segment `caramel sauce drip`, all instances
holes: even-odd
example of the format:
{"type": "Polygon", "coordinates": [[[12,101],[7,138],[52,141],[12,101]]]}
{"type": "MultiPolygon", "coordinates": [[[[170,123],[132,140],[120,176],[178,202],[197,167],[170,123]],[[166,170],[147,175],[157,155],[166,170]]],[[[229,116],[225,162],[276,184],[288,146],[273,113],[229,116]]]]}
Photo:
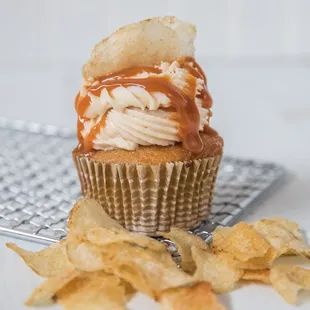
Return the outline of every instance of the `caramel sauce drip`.
{"type": "Polygon", "coordinates": [[[195,60],[194,58],[190,57],[182,57],[182,58],[178,60],[178,61],[183,68],[187,69],[190,74],[196,78],[201,78],[204,82],[204,87],[201,93],[198,97],[198,98],[202,99],[202,107],[208,109],[212,108],[212,104],[213,102],[211,96],[207,88],[207,80],[205,75],[202,69],[195,60]]]}
{"type": "Polygon", "coordinates": [[[212,128],[208,125],[205,125],[204,127],[204,131],[203,129],[204,133],[205,133],[210,136],[216,136],[218,135],[217,131],[212,128]]]}
{"type": "MultiPolygon", "coordinates": [[[[171,108],[174,110],[179,122],[179,134],[184,147],[195,154],[201,152],[203,148],[203,144],[199,134],[200,117],[198,109],[195,102],[196,90],[196,78],[202,78],[206,83],[206,78],[202,70],[193,58],[183,58],[179,60],[181,66],[189,71],[190,75],[188,77],[186,90],[182,90],[173,85],[168,76],[150,76],[143,78],[131,77],[143,72],[159,74],[163,71],[154,67],[145,67],[129,68],[100,78],[88,88],[86,96],[82,97],[78,94],[75,103],[75,107],[79,117],[77,127],[79,143],[80,143],[79,150],[87,153],[93,149],[93,140],[100,131],[100,129],[105,125],[106,113],[97,124],[93,127],[88,135],[83,138],[81,132],[84,128],[84,122],[88,120],[84,115],[87,109],[90,105],[91,100],[89,95],[100,96],[102,89],[106,89],[108,92],[120,86],[126,87],[133,86],[143,87],[147,92],[160,92],[165,94],[171,101],[171,108]],[[192,67],[189,63],[194,63],[192,67]]],[[[205,86],[199,96],[203,103],[202,106],[209,109],[212,105],[212,100],[205,86]]]]}

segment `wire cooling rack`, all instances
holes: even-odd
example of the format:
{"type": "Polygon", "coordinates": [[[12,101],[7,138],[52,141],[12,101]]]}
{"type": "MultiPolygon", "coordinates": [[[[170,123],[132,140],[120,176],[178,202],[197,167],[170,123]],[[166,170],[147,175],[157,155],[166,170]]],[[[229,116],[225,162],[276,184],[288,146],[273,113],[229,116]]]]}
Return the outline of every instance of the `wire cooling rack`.
{"type": "MultiPolygon", "coordinates": [[[[81,195],[76,171],[71,157],[71,153],[76,144],[75,133],[71,130],[20,121],[14,121],[0,118],[0,141],[1,145],[0,164],[0,233],[44,243],[57,242],[66,236],[66,222],[69,211],[75,202],[81,195]]],[[[221,166],[217,182],[211,215],[197,228],[191,231],[207,240],[210,236],[210,232],[218,225],[226,226],[234,223],[238,217],[251,207],[256,199],[261,196],[283,175],[284,171],[282,167],[271,163],[259,163],[255,161],[224,157],[221,166]]]]}

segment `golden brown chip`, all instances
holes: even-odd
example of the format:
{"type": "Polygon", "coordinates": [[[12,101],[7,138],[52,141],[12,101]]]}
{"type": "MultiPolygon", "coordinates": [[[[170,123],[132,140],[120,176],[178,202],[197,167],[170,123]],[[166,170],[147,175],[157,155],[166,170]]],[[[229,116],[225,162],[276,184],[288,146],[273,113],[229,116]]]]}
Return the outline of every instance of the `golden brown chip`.
{"type": "Polygon", "coordinates": [[[270,218],[270,220],[274,221],[280,224],[285,227],[285,229],[292,233],[297,239],[302,240],[303,240],[303,237],[299,226],[296,222],[290,221],[289,220],[282,217],[272,217],[274,218],[270,218]]]}
{"type": "Polygon", "coordinates": [[[296,227],[292,228],[292,224],[266,219],[257,222],[253,224],[254,229],[255,229],[274,247],[277,252],[277,256],[282,256],[280,255],[287,254],[302,255],[310,259],[310,247],[304,243],[296,231],[296,227]]]}
{"type": "Polygon", "coordinates": [[[189,273],[193,273],[196,269],[196,265],[192,257],[191,248],[192,246],[196,246],[204,250],[209,251],[209,248],[205,241],[200,237],[178,228],[171,228],[170,233],[164,233],[162,232],[158,233],[166,238],[171,240],[175,243],[179,253],[181,257],[181,266],[184,271],[189,273]]]}
{"type": "Polygon", "coordinates": [[[219,244],[216,243],[216,238],[217,230],[215,230],[213,234],[215,238],[212,243],[212,246],[215,252],[219,252],[224,251],[233,254],[235,258],[241,261],[247,261],[252,258],[259,257],[264,257],[268,250],[269,250],[270,246],[263,237],[258,234],[251,226],[244,222],[240,222],[230,229],[228,234],[227,232],[219,244]]]}
{"type": "Polygon", "coordinates": [[[165,252],[167,250],[166,246],[162,243],[149,237],[135,233],[125,232],[121,231],[117,232],[109,230],[103,227],[96,227],[98,228],[89,229],[85,234],[87,240],[96,245],[101,246],[106,246],[110,244],[117,243],[121,244],[123,242],[129,242],[137,244],[144,247],[152,249],[156,251],[161,251],[165,252]]]}
{"type": "Polygon", "coordinates": [[[145,294],[152,297],[154,294],[154,290],[152,286],[148,284],[148,277],[146,276],[144,271],[139,269],[135,263],[131,262],[125,262],[127,263],[114,265],[111,267],[107,267],[107,270],[112,271],[120,278],[123,279],[127,279],[135,289],[139,290],[145,294]]]}
{"type": "Polygon", "coordinates": [[[91,54],[91,58],[83,68],[83,77],[86,79],[102,76],[128,68],[139,66],[148,66],[160,64],[161,60],[171,62],[184,56],[194,56],[194,42],[196,35],[196,27],[189,23],[183,22],[172,16],[165,17],[158,17],[149,19],[128,25],[120,29],[112,34],[107,38],[96,44],[91,54]]]}
{"type": "Polygon", "coordinates": [[[259,281],[268,284],[270,284],[270,269],[266,269],[262,270],[244,270],[244,272],[242,276],[242,280],[255,281],[259,281]]]}
{"type": "Polygon", "coordinates": [[[107,215],[102,206],[94,200],[85,198],[84,198],[77,201],[71,211],[70,211],[67,225],[69,230],[74,232],[79,235],[83,236],[88,229],[92,229],[98,227],[103,227],[110,230],[115,231],[122,231],[126,232],[127,230],[107,215]]]}
{"type": "Polygon", "coordinates": [[[103,254],[100,248],[97,246],[79,236],[78,236],[71,232],[69,232],[67,236],[66,243],[66,249],[67,255],[69,260],[76,269],[89,272],[101,270],[104,268],[105,263],[103,254]]]}
{"type": "Polygon", "coordinates": [[[289,265],[277,265],[271,269],[270,276],[270,280],[273,287],[285,300],[288,304],[296,304],[297,298],[298,293],[302,290],[310,290],[310,270],[305,269],[300,267],[289,265]]]}
{"type": "Polygon", "coordinates": [[[229,229],[216,229],[213,234],[213,238],[212,247],[215,253],[225,253],[234,258],[238,267],[245,269],[264,269],[270,266],[276,258],[277,254],[274,248],[253,228],[245,222],[241,222],[229,229]]]}
{"type": "Polygon", "coordinates": [[[179,268],[178,268],[168,252],[160,252],[145,248],[133,243],[124,242],[121,246],[118,244],[113,244],[108,247],[103,247],[103,251],[105,251],[105,270],[116,275],[130,283],[134,288],[148,295],[153,296],[158,292],[169,288],[191,283],[195,280],[179,268]]]}
{"type": "Polygon", "coordinates": [[[192,282],[193,279],[178,268],[167,251],[160,251],[136,244],[135,242],[112,243],[107,245],[101,246],[96,245],[75,235],[74,233],[69,232],[67,239],[67,253],[69,259],[78,270],[88,271],[105,270],[106,272],[115,274],[133,285],[138,290],[152,296],[156,291],[192,282]]]}
{"type": "Polygon", "coordinates": [[[161,305],[161,310],[221,310],[225,310],[225,307],[219,303],[214,293],[212,292],[210,284],[206,282],[202,282],[191,286],[178,287],[176,288],[171,288],[159,293],[156,299],[158,300],[161,305]]]}
{"type": "Polygon", "coordinates": [[[60,304],[67,310],[87,310],[91,309],[110,310],[123,310],[127,309],[126,304],[128,300],[132,295],[133,291],[124,281],[113,275],[107,274],[102,271],[91,273],[84,273],[78,276],[67,285],[57,292],[55,298],[59,304],[60,304]]]}
{"type": "Polygon", "coordinates": [[[214,292],[222,294],[228,292],[232,290],[243,275],[243,270],[238,268],[230,261],[225,253],[224,254],[220,253],[216,254],[210,253],[209,251],[205,251],[193,245],[192,252],[193,258],[197,266],[197,269],[194,275],[194,278],[199,281],[206,281],[210,283],[214,292]]]}
{"type": "Polygon", "coordinates": [[[249,259],[248,261],[242,262],[235,259],[231,260],[233,264],[239,268],[244,269],[259,270],[263,270],[270,267],[272,265],[276,258],[276,252],[272,247],[266,254],[264,257],[260,257],[249,259]]]}
{"type": "Polygon", "coordinates": [[[231,233],[232,227],[222,227],[218,226],[214,231],[212,235],[212,243],[211,245],[213,250],[216,251],[217,248],[220,247],[221,242],[223,242],[227,236],[231,233]]]}
{"type": "Polygon", "coordinates": [[[40,276],[45,277],[45,278],[58,276],[70,271],[75,267],[70,263],[66,254],[65,241],[62,241],[54,244],[38,252],[33,252],[25,250],[19,247],[16,244],[8,243],[5,245],[12,250],[20,256],[28,266],[30,268],[36,273],[40,276]]]}
{"type": "Polygon", "coordinates": [[[303,286],[304,289],[309,290],[310,290],[310,270],[298,266],[294,266],[292,269],[292,272],[289,273],[289,278],[294,282],[299,284],[303,286]]]}
{"type": "Polygon", "coordinates": [[[80,271],[73,270],[66,274],[65,275],[51,278],[48,279],[35,289],[29,299],[25,303],[25,305],[30,306],[36,307],[49,305],[55,302],[55,297],[56,293],[64,287],[80,274],[80,271]]]}

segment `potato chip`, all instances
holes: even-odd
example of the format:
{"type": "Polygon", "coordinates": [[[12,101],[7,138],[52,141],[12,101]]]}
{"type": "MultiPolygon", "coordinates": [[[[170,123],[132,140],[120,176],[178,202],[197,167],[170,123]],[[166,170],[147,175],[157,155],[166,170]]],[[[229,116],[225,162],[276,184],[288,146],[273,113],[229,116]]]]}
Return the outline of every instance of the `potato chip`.
{"type": "Polygon", "coordinates": [[[310,270],[305,269],[297,266],[287,265],[277,265],[271,269],[270,276],[270,280],[273,287],[285,300],[288,304],[296,304],[297,300],[298,293],[302,290],[310,290],[310,270]]]}
{"type": "Polygon", "coordinates": [[[275,217],[268,219],[274,221],[280,224],[285,227],[285,229],[292,233],[297,239],[302,240],[303,240],[303,237],[299,226],[296,222],[290,221],[289,220],[282,217],[275,217]]]}
{"type": "Polygon", "coordinates": [[[138,289],[146,295],[151,296],[153,297],[154,293],[154,291],[153,287],[149,285],[147,276],[145,276],[144,271],[140,270],[135,263],[130,262],[126,262],[126,264],[122,264],[120,263],[112,267],[106,267],[106,270],[112,272],[120,278],[125,279],[132,284],[133,287],[138,290],[138,289]]]}
{"type": "Polygon", "coordinates": [[[148,295],[153,296],[158,292],[169,288],[191,283],[195,280],[179,268],[178,268],[168,252],[159,252],[138,245],[134,243],[129,243],[125,242],[121,246],[117,244],[113,244],[108,247],[104,247],[103,250],[106,251],[105,256],[105,270],[116,275],[130,283],[134,288],[148,295]]]}
{"type": "Polygon", "coordinates": [[[310,270],[298,266],[294,266],[292,269],[292,272],[289,273],[289,278],[294,282],[299,284],[303,286],[304,289],[309,290],[310,290],[310,270]]]}
{"type": "Polygon", "coordinates": [[[117,243],[128,242],[135,243],[141,246],[152,249],[152,250],[166,252],[167,250],[166,246],[162,243],[156,240],[140,234],[136,233],[125,232],[121,231],[117,232],[109,230],[103,227],[96,227],[98,228],[89,229],[85,234],[87,240],[96,245],[101,246],[105,246],[110,244],[117,243]]]}
{"type": "Polygon", "coordinates": [[[191,246],[196,246],[204,250],[209,251],[209,248],[205,241],[200,237],[178,228],[171,228],[170,233],[158,233],[166,238],[171,240],[175,243],[179,253],[181,257],[181,266],[184,271],[189,273],[193,273],[196,269],[196,265],[192,257],[191,246]]]}
{"type": "Polygon", "coordinates": [[[242,280],[255,281],[259,281],[268,284],[270,284],[270,269],[266,269],[262,270],[244,270],[244,272],[242,276],[242,280]]]}
{"type": "Polygon", "coordinates": [[[144,246],[139,245],[133,242],[114,243],[100,247],[74,234],[69,232],[67,239],[67,248],[68,258],[77,269],[87,271],[105,270],[107,272],[112,273],[124,279],[133,285],[137,289],[149,295],[153,296],[155,291],[165,289],[169,287],[180,285],[186,283],[191,283],[193,279],[178,268],[167,251],[157,251],[144,246]]]}
{"type": "Polygon", "coordinates": [[[20,256],[28,266],[30,268],[36,273],[40,276],[45,277],[45,278],[58,276],[70,271],[75,267],[69,262],[66,252],[65,246],[65,242],[64,240],[60,242],[53,244],[49,247],[42,250],[38,252],[33,252],[25,250],[19,247],[16,244],[8,243],[5,245],[12,250],[20,256]]]}
{"type": "Polygon", "coordinates": [[[71,232],[69,232],[67,236],[66,243],[66,250],[69,261],[71,262],[76,269],[89,272],[101,270],[103,269],[105,264],[103,254],[100,248],[97,246],[79,236],[78,236],[71,232]]]}
{"type": "Polygon", "coordinates": [[[257,270],[263,270],[270,267],[272,265],[276,258],[276,251],[272,248],[268,251],[264,257],[252,258],[245,262],[241,262],[235,259],[230,261],[235,265],[235,266],[242,269],[257,270]]]}
{"type": "Polygon", "coordinates": [[[25,303],[25,305],[34,307],[45,306],[49,305],[55,302],[55,297],[56,293],[64,287],[80,274],[80,271],[73,270],[64,275],[48,279],[39,286],[34,291],[30,297],[25,303]]]}
{"type": "Polygon", "coordinates": [[[270,247],[270,245],[265,241],[263,237],[258,234],[251,226],[244,222],[240,222],[234,226],[228,231],[226,229],[226,233],[218,245],[216,241],[217,229],[213,233],[214,238],[212,242],[212,246],[215,252],[219,252],[224,251],[229,253],[233,253],[236,259],[243,261],[247,261],[252,258],[257,257],[262,257],[266,254],[270,247]]]}
{"type": "Polygon", "coordinates": [[[237,266],[244,269],[264,269],[269,267],[276,258],[277,254],[274,248],[253,228],[245,222],[241,222],[231,228],[225,229],[221,228],[214,231],[213,236],[212,247],[215,253],[225,253],[234,258],[237,266]]]}
{"type": "Polygon", "coordinates": [[[228,292],[232,290],[243,275],[243,270],[238,268],[227,259],[227,254],[224,253],[214,254],[208,251],[205,251],[196,246],[192,246],[192,252],[193,258],[197,266],[197,269],[194,275],[194,278],[199,281],[206,281],[210,283],[214,292],[222,294],[228,292]]]}
{"type": "Polygon", "coordinates": [[[216,248],[220,246],[221,242],[224,241],[227,236],[231,233],[232,227],[224,227],[218,226],[214,231],[212,234],[212,244],[211,244],[213,249],[216,250],[216,248]]]}
{"type": "Polygon", "coordinates": [[[110,230],[115,231],[122,231],[126,232],[127,230],[107,215],[102,206],[94,200],[84,198],[77,201],[72,209],[69,214],[68,222],[67,224],[69,231],[73,231],[79,235],[84,235],[88,229],[92,229],[98,227],[103,227],[110,230]]]}
{"type": "Polygon", "coordinates": [[[212,292],[210,284],[206,282],[202,282],[191,286],[186,286],[168,289],[160,293],[156,298],[161,305],[161,310],[221,310],[225,310],[225,307],[219,303],[214,293],[212,292]]]}
{"type": "Polygon", "coordinates": [[[83,66],[83,77],[86,79],[105,75],[131,67],[159,65],[161,61],[166,61],[171,62],[184,56],[194,56],[194,42],[196,35],[196,29],[195,25],[181,21],[174,17],[169,16],[157,17],[131,24],[121,28],[97,44],[92,51],[90,60],[83,66]]]}
{"type": "Polygon", "coordinates": [[[67,310],[87,310],[91,309],[110,310],[123,310],[127,309],[126,304],[128,300],[132,296],[133,290],[128,284],[113,275],[107,274],[102,271],[91,273],[83,273],[77,277],[56,293],[55,298],[59,304],[60,304],[67,310]]]}
{"type": "Polygon", "coordinates": [[[292,229],[292,222],[288,222],[283,224],[283,221],[277,221],[266,219],[254,223],[252,227],[258,231],[275,249],[277,253],[277,257],[285,254],[302,255],[306,257],[306,258],[310,258],[310,247],[303,242],[302,236],[298,234],[298,230],[296,233],[296,227],[292,229]]]}

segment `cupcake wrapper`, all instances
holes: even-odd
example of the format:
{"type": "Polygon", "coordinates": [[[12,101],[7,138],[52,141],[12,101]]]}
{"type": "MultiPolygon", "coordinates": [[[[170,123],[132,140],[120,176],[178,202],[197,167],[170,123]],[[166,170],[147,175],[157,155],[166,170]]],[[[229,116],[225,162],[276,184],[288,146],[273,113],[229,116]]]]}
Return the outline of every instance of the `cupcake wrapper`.
{"type": "Polygon", "coordinates": [[[168,231],[172,227],[177,227],[188,229],[195,227],[209,214],[213,197],[213,192],[219,165],[222,155],[184,162],[163,163],[155,166],[134,164],[118,164],[99,162],[83,156],[77,156],[77,166],[84,195],[99,202],[108,214],[129,230],[153,235],[158,231],[168,231]]]}

